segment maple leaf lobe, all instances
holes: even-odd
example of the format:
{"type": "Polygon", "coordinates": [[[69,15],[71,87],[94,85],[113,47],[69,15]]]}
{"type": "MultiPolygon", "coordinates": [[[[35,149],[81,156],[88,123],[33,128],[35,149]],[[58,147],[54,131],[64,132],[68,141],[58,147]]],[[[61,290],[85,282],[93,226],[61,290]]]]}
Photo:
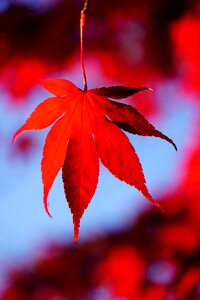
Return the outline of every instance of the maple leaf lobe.
{"type": "MultiPolygon", "coordinates": [[[[122,129],[128,132],[133,134],[137,134],[143,136],[151,136],[158,137],[165,140],[173,145],[173,146],[177,151],[177,147],[173,141],[165,135],[156,129],[153,125],[149,123],[147,119],[135,108],[130,105],[125,104],[110,100],[106,98],[102,98],[98,96],[99,101],[99,105],[105,110],[105,115],[109,120],[122,129]]],[[[94,93],[95,93],[93,89],[92,91],[94,93]]]]}
{"type": "Polygon", "coordinates": [[[109,98],[115,99],[119,99],[126,98],[144,90],[152,90],[150,89],[145,87],[139,88],[132,87],[118,86],[114,86],[110,87],[105,87],[97,88],[90,91],[94,91],[97,95],[103,96],[109,98]]]}
{"type": "MultiPolygon", "coordinates": [[[[73,116],[72,125],[73,129],[69,138],[69,145],[67,153],[64,164],[62,170],[62,176],[66,198],[73,216],[74,230],[74,241],[77,242],[78,238],[80,223],[81,218],[85,210],[89,204],[95,192],[97,186],[99,174],[99,160],[97,155],[96,148],[92,135],[87,108],[86,101],[82,101],[73,116]]],[[[85,93],[83,93],[83,97],[87,97],[85,93]]]]}
{"type": "Polygon", "coordinates": [[[59,97],[62,96],[71,95],[72,97],[74,92],[75,93],[79,90],[71,81],[63,79],[55,79],[51,80],[42,80],[38,82],[41,86],[51,93],[59,97]]]}

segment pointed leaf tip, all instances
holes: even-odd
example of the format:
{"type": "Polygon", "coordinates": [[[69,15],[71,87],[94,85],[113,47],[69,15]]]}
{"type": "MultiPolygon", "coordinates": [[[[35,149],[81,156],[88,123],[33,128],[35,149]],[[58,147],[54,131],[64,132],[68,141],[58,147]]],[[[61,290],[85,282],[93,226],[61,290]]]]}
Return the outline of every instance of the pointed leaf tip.
{"type": "Polygon", "coordinates": [[[146,187],[146,189],[144,193],[143,191],[143,195],[154,205],[159,208],[162,212],[163,214],[164,212],[164,210],[160,204],[161,203],[159,203],[155,200],[154,199],[148,191],[146,187]]]}
{"type": "Polygon", "coordinates": [[[74,240],[74,245],[77,247],[75,248],[79,248],[79,246],[78,242],[74,240]]]}
{"type": "Polygon", "coordinates": [[[12,138],[12,142],[13,144],[16,140],[19,134],[18,135],[18,131],[16,131],[12,138]]]}
{"type": "Polygon", "coordinates": [[[79,233],[80,223],[80,219],[78,220],[77,221],[75,217],[73,218],[74,228],[74,243],[77,247],[78,245],[78,241],[79,233]]]}
{"type": "Polygon", "coordinates": [[[173,146],[176,151],[178,151],[176,144],[174,143],[172,139],[169,138],[165,135],[158,131],[155,131],[159,134],[156,136],[166,140],[168,142],[173,146]]]}
{"type": "Polygon", "coordinates": [[[146,181],[142,189],[140,189],[140,190],[145,198],[148,199],[151,203],[157,207],[162,211],[163,211],[163,210],[161,206],[151,195],[148,190],[148,189],[146,185],[146,181]]]}
{"type": "Polygon", "coordinates": [[[45,193],[43,199],[44,207],[46,212],[50,218],[52,218],[52,214],[51,216],[48,206],[48,204],[47,197],[48,199],[48,194],[45,193]]]}
{"type": "Polygon", "coordinates": [[[172,141],[172,144],[175,150],[178,151],[178,149],[175,143],[172,141]]]}
{"type": "Polygon", "coordinates": [[[165,212],[161,205],[160,205],[157,201],[155,205],[160,209],[163,214],[165,214],[165,212]]]}
{"type": "Polygon", "coordinates": [[[24,130],[24,125],[18,129],[14,134],[12,139],[12,143],[16,142],[17,139],[21,134],[24,130]]]}

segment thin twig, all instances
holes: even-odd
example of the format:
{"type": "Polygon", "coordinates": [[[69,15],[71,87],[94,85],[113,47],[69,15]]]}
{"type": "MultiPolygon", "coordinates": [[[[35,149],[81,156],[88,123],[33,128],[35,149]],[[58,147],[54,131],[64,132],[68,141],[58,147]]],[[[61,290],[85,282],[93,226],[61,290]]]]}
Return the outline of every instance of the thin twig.
{"type": "Polygon", "coordinates": [[[91,0],[85,0],[83,8],[81,11],[80,20],[80,58],[82,71],[83,77],[84,87],[84,91],[88,90],[87,89],[87,81],[85,68],[84,63],[84,31],[86,20],[88,9],[90,1],[91,0]]]}
{"type": "Polygon", "coordinates": [[[89,7],[90,1],[91,0],[85,0],[84,6],[82,11],[85,13],[86,13],[89,7]]]}

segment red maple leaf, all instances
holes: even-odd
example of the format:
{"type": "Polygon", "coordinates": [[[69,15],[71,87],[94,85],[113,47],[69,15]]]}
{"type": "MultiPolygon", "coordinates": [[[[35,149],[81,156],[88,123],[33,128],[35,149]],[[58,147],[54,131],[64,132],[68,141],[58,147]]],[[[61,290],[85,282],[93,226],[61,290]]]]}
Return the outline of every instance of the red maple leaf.
{"type": "Polygon", "coordinates": [[[141,164],[137,155],[127,136],[123,133],[122,129],[131,133],[146,136],[155,136],[166,140],[176,147],[172,140],[157,130],[134,108],[128,105],[107,99],[122,99],[148,88],[136,88],[120,86],[104,88],[106,87],[88,90],[83,58],[83,34],[89,2],[89,0],[85,0],[84,7],[81,13],[80,24],[81,40],[80,38],[81,52],[81,62],[84,84],[84,90],[77,88],[72,82],[63,79],[47,80],[39,83],[56,97],[49,98],[37,106],[25,123],[14,135],[14,139],[25,130],[33,130],[42,129],[54,124],[48,134],[45,142],[41,167],[44,190],[44,197],[43,199],[46,212],[50,215],[48,208],[48,195],[56,176],[61,168],[65,194],[73,217],[74,229],[74,241],[77,242],[81,218],[84,212],[91,200],[97,187],[99,171],[99,157],[102,162],[114,176],[141,191],[144,196],[158,207],[161,207],[152,197],[147,188],[141,164]]]}
{"type": "Polygon", "coordinates": [[[65,194],[73,217],[74,229],[74,240],[77,241],[79,230],[80,220],[84,212],[91,200],[97,187],[99,171],[99,158],[112,174],[121,180],[141,191],[144,196],[158,207],[159,205],[151,196],[146,186],[141,164],[137,155],[133,147],[126,136],[120,128],[129,132],[145,136],[155,136],[166,140],[176,147],[172,140],[155,129],[136,109],[129,105],[110,100],[106,97],[117,99],[135,94],[145,88],[132,88],[120,86],[114,87],[94,89],[83,91],[79,89],[71,82],[63,79],[42,81],[41,85],[58,97],[49,98],[37,106],[25,123],[15,134],[14,139],[25,130],[34,130],[46,128],[54,123],[47,136],[44,147],[41,165],[42,177],[44,188],[44,205],[47,212],[49,214],[47,198],[52,185],[58,172],[62,167],[62,177],[64,185],[65,194]]]}

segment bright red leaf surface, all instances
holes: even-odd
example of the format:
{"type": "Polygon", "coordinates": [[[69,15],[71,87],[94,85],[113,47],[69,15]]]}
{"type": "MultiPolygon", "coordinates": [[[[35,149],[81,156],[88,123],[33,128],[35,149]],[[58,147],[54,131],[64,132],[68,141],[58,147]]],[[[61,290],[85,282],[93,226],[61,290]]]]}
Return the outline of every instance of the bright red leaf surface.
{"type": "Polygon", "coordinates": [[[58,172],[62,167],[62,177],[64,185],[65,194],[73,217],[74,229],[74,241],[77,242],[81,218],[84,212],[91,200],[97,187],[99,171],[99,157],[102,162],[114,176],[136,188],[149,200],[158,207],[161,207],[152,197],[147,189],[144,174],[138,157],[133,147],[126,136],[119,128],[123,129],[134,134],[159,137],[168,141],[177,149],[172,140],[158,131],[134,108],[129,105],[118,103],[110,100],[106,97],[117,99],[130,96],[144,89],[145,88],[132,88],[120,86],[82,91],[69,81],[61,79],[41,81],[41,85],[57,97],[49,98],[39,104],[24,124],[15,134],[14,139],[25,130],[34,130],[46,128],[54,123],[46,139],[43,152],[43,156],[41,165],[42,177],[44,188],[44,203],[45,209],[49,215],[47,197],[58,172]]]}

